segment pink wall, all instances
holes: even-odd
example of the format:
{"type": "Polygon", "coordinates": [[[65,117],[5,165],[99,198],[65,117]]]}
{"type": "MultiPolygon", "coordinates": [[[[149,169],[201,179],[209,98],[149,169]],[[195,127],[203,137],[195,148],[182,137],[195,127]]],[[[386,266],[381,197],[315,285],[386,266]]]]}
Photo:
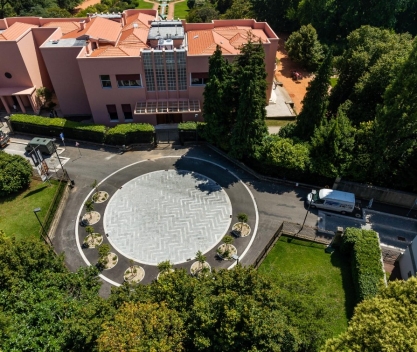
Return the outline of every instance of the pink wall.
{"type": "Polygon", "coordinates": [[[0,87],[24,87],[28,88],[33,86],[29,73],[26,67],[25,61],[23,59],[17,42],[13,41],[0,41],[0,53],[2,53],[0,56],[0,65],[2,72],[0,75],[0,87]],[[8,72],[12,75],[12,79],[7,79],[3,73],[8,72]]]}
{"type": "Polygon", "coordinates": [[[16,22],[18,22],[36,25],[39,26],[40,24],[39,17],[8,17],[10,18],[6,18],[6,19],[8,26],[9,27],[16,22]]]}
{"type": "Polygon", "coordinates": [[[132,113],[137,101],[145,101],[147,97],[145,88],[118,88],[115,74],[141,74],[142,82],[144,86],[144,77],[142,71],[141,57],[94,58],[78,57],[78,63],[88,99],[95,123],[110,125],[115,124],[110,121],[107,110],[106,105],[114,104],[117,108],[119,123],[124,123],[124,118],[121,104],[131,104],[132,113]],[[103,89],[101,85],[100,75],[110,75],[112,85],[112,89],[103,89]]]}
{"type": "Polygon", "coordinates": [[[83,49],[82,47],[45,47],[41,47],[41,52],[46,65],[62,112],[64,116],[77,115],[91,115],[91,111],[85,91],[83,82],[76,58],[83,49]]]}
{"type": "Polygon", "coordinates": [[[0,30],[3,30],[8,28],[6,19],[0,19],[0,30]]]}

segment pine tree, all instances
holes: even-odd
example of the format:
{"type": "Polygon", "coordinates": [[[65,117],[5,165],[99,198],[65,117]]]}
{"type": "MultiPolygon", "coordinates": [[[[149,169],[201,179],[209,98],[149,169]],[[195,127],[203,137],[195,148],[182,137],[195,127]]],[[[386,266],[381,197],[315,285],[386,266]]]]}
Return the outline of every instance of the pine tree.
{"type": "Polygon", "coordinates": [[[229,149],[228,143],[231,130],[234,120],[234,115],[232,87],[232,67],[223,56],[219,45],[216,50],[209,60],[209,78],[204,91],[204,119],[207,124],[205,128],[205,136],[208,141],[220,147],[225,150],[229,149]]]}
{"type": "Polygon", "coordinates": [[[265,107],[266,103],[266,91],[267,85],[264,58],[264,51],[261,42],[257,43],[253,42],[251,34],[248,35],[248,43],[241,47],[241,53],[238,57],[235,64],[235,73],[238,90],[238,100],[236,122],[232,129],[231,144],[231,155],[238,159],[253,155],[257,147],[262,143],[262,139],[267,135],[267,128],[265,123],[266,113],[265,107]]]}
{"type": "Polygon", "coordinates": [[[319,126],[325,117],[327,109],[329,97],[328,93],[330,81],[332,61],[332,57],[331,53],[328,53],[319,69],[315,78],[310,83],[307,89],[307,92],[303,100],[303,108],[301,112],[298,116],[294,134],[301,139],[308,141],[314,133],[315,128],[319,126]]]}

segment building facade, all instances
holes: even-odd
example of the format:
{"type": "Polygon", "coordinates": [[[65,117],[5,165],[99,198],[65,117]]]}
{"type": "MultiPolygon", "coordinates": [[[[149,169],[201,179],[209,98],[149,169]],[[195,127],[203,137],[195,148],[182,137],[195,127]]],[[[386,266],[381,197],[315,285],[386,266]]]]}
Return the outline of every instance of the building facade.
{"type": "Polygon", "coordinates": [[[60,113],[64,116],[92,116],[95,123],[111,126],[119,123],[134,122],[144,122],[153,124],[174,123],[193,120],[203,121],[202,110],[204,85],[208,77],[209,59],[219,44],[224,56],[231,62],[239,53],[239,48],[247,42],[250,32],[253,39],[262,43],[265,53],[265,64],[267,75],[267,98],[271,96],[275,67],[275,58],[279,39],[267,23],[250,20],[216,20],[211,23],[190,24],[177,20],[159,20],[155,10],[127,10],[117,14],[92,14],[85,18],[46,19],[33,17],[6,18],[0,20],[0,109],[12,114],[14,107],[24,113],[39,113],[40,105],[36,95],[36,88],[46,87],[54,91],[58,101],[60,113]]]}

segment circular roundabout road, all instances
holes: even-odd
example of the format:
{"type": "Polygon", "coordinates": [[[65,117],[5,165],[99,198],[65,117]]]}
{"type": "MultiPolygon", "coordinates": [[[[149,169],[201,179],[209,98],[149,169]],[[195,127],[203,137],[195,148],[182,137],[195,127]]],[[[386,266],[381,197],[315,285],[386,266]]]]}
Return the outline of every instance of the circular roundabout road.
{"type": "MultiPolygon", "coordinates": [[[[103,271],[99,277],[114,285],[120,285],[123,281],[123,273],[131,264],[132,260],[145,269],[145,277],[141,283],[148,283],[155,279],[158,273],[157,264],[168,259],[178,268],[190,269],[197,251],[203,252],[212,268],[232,268],[236,261],[222,261],[216,255],[216,249],[221,243],[223,237],[231,231],[232,226],[237,220],[237,213],[247,213],[253,232],[247,237],[235,239],[234,244],[238,251],[238,256],[242,259],[255,239],[258,223],[258,214],[255,201],[247,186],[231,172],[221,166],[207,160],[190,157],[164,157],[156,159],[140,161],[116,171],[100,182],[98,190],[108,192],[110,196],[108,201],[94,205],[94,209],[102,215],[101,219],[94,227],[95,231],[105,235],[103,243],[108,243],[112,247],[111,251],[118,255],[118,264],[112,269],[103,271]]],[[[88,249],[80,247],[86,235],[84,228],[79,224],[75,228],[77,246],[86,264],[91,265],[98,262],[98,249],[88,249]]],[[[78,214],[78,220],[86,213],[82,205],[78,214]]],[[[94,191],[90,191],[84,202],[91,198],[94,191]]]]}

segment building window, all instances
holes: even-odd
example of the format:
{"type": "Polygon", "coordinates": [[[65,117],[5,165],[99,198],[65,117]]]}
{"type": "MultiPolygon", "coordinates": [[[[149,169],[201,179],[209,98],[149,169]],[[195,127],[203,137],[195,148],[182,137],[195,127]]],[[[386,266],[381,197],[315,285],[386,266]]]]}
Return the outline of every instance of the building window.
{"type": "Polygon", "coordinates": [[[122,104],[122,109],[124,116],[125,120],[132,120],[133,118],[131,106],[130,104],[122,104]]]}
{"type": "Polygon", "coordinates": [[[152,53],[150,52],[143,51],[142,54],[143,62],[144,66],[144,70],[146,86],[147,91],[155,91],[155,83],[153,66],[152,59],[152,53]]]}
{"type": "Polygon", "coordinates": [[[177,64],[178,84],[178,89],[181,90],[186,90],[187,88],[186,64],[186,55],[185,51],[177,51],[177,64]]]}
{"type": "Polygon", "coordinates": [[[208,73],[191,73],[191,85],[205,85],[208,79],[208,73]]]}
{"type": "Polygon", "coordinates": [[[109,116],[111,121],[118,121],[118,116],[117,112],[116,105],[112,104],[113,105],[106,105],[109,116]]]}
{"type": "Polygon", "coordinates": [[[118,85],[119,88],[124,88],[141,87],[141,81],[140,74],[127,74],[125,75],[116,75],[116,78],[118,85]]]}
{"type": "Polygon", "coordinates": [[[157,87],[158,91],[164,91],[166,90],[165,73],[164,60],[163,53],[162,51],[160,52],[154,52],[155,67],[156,79],[157,87]]]}
{"type": "Polygon", "coordinates": [[[102,88],[112,88],[111,82],[110,80],[110,76],[108,75],[100,75],[100,77],[102,88]]]}

